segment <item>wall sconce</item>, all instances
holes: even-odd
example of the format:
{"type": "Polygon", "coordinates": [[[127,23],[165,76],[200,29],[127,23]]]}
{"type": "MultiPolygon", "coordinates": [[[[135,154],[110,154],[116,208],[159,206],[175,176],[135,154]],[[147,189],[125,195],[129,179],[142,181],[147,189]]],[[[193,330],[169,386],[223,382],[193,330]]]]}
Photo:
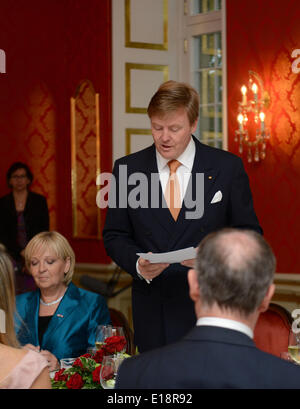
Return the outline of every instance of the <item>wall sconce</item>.
{"type": "Polygon", "coordinates": [[[249,164],[254,159],[255,162],[262,160],[266,157],[266,141],[269,137],[269,132],[266,128],[265,123],[265,109],[269,107],[270,103],[270,96],[264,89],[261,77],[256,73],[252,71],[249,71],[249,81],[248,88],[244,84],[241,88],[242,99],[239,103],[237,120],[240,128],[235,131],[235,141],[239,143],[239,153],[243,152],[244,144],[248,148],[247,157],[249,164]],[[250,139],[249,128],[254,128],[255,137],[251,138],[250,139]]]}

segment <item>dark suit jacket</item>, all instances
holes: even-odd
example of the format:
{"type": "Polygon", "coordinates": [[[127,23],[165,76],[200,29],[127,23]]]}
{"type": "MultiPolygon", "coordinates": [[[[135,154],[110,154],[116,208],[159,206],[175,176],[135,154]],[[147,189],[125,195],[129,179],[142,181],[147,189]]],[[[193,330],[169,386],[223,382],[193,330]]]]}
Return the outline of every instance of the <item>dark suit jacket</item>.
{"type": "MultiPolygon", "coordinates": [[[[204,173],[204,215],[198,219],[186,219],[187,208],[184,202],[176,223],[166,206],[160,183],[158,183],[160,196],[166,207],[153,208],[149,202],[147,208],[135,208],[117,203],[116,207],[111,204],[108,210],[103,234],[104,244],[108,255],[121,267],[134,277],[132,294],[135,342],[141,352],[178,340],[194,326],[196,321],[193,304],[189,297],[187,278],[187,268],[179,264],[173,264],[149,284],[138,277],[136,272],[137,252],[151,252],[156,253],[176,250],[191,246],[196,247],[207,234],[224,227],[231,227],[247,228],[262,232],[253,208],[253,203],[248,178],[240,158],[228,152],[204,145],[194,138],[196,150],[192,173],[185,198],[192,192],[192,198],[196,200],[196,174],[204,173]],[[216,203],[210,204],[217,191],[222,191],[222,200],[216,203]]],[[[152,174],[158,174],[155,145],[148,148],[120,159],[116,161],[113,172],[116,179],[117,191],[116,197],[118,198],[120,186],[124,191],[127,180],[120,176],[119,182],[120,165],[126,165],[128,177],[137,172],[145,175],[149,182],[152,174]]],[[[151,198],[151,182],[148,186],[148,203],[151,198]]],[[[128,197],[136,186],[127,186],[128,197]]]]}
{"type": "Polygon", "coordinates": [[[261,351],[256,348],[253,341],[246,335],[237,331],[218,327],[200,326],[194,328],[184,339],[177,343],[170,345],[126,359],[122,364],[119,370],[116,385],[116,389],[171,389],[246,388],[269,388],[273,389],[290,388],[300,388],[300,367],[294,364],[261,351]]]}
{"type": "MultiPolygon", "coordinates": [[[[58,359],[72,357],[77,357],[82,354],[87,352],[88,347],[94,347],[97,326],[101,324],[110,324],[110,314],[105,299],[100,295],[81,289],[70,283],[64,296],[57,309],[51,319],[42,339],[41,349],[48,350],[55,355],[58,359]]],[[[16,296],[16,306],[18,315],[16,317],[16,331],[19,342],[23,345],[30,343],[36,346],[39,346],[38,329],[38,320],[40,297],[40,291],[38,290],[16,296]]]]}
{"type": "MultiPolygon", "coordinates": [[[[11,193],[0,198],[0,242],[4,244],[11,255],[15,260],[20,260],[20,251],[23,250],[17,243],[17,215],[14,202],[13,194],[11,193]]],[[[49,231],[49,216],[47,202],[45,197],[39,194],[29,191],[24,213],[27,239],[28,241],[39,232],[45,231],[49,231]]]]}

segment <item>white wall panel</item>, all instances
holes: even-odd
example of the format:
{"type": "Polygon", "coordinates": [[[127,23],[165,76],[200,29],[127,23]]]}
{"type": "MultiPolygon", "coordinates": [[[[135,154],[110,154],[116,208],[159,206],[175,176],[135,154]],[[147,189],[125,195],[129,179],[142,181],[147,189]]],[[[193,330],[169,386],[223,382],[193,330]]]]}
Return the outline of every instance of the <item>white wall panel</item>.
{"type": "MultiPolygon", "coordinates": [[[[145,111],[152,96],[160,84],[167,79],[178,80],[179,64],[178,58],[179,52],[178,48],[182,46],[182,41],[179,37],[178,23],[182,0],[112,0],[113,52],[113,161],[128,153],[128,129],[139,129],[150,130],[150,124],[149,119],[145,111]],[[128,96],[130,101],[128,110],[128,96]],[[128,79],[128,66],[130,70],[128,79]]],[[[132,152],[140,149],[152,143],[151,135],[137,134],[131,136],[130,148],[132,152]]]]}

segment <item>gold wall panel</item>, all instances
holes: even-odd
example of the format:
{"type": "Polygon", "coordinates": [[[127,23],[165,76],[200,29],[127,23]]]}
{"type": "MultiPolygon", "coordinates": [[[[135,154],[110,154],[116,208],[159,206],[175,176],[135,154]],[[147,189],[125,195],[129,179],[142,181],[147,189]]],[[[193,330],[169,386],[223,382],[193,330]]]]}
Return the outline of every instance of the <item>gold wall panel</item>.
{"type": "Polygon", "coordinates": [[[140,113],[144,114],[147,113],[147,107],[132,107],[131,104],[131,70],[137,70],[158,71],[162,71],[162,82],[168,81],[169,77],[169,69],[168,65],[147,64],[137,63],[125,63],[125,77],[126,85],[125,83],[126,94],[125,98],[126,98],[125,102],[126,108],[126,113],[140,113]]]}
{"type": "Polygon", "coordinates": [[[136,48],[148,49],[161,50],[168,50],[168,0],[163,0],[163,41],[161,44],[157,43],[140,42],[131,40],[131,27],[132,23],[131,16],[131,0],[125,0],[125,47],[136,48]]]}
{"type": "Polygon", "coordinates": [[[100,239],[101,235],[100,230],[100,210],[96,204],[96,198],[99,187],[95,186],[97,177],[100,173],[100,134],[99,103],[99,94],[95,93],[93,85],[89,80],[84,80],[77,87],[74,97],[71,98],[71,132],[72,198],[73,226],[73,238],[87,238],[100,239]]]}
{"type": "Polygon", "coordinates": [[[126,131],[126,155],[130,155],[128,154],[132,153],[131,140],[131,136],[134,135],[152,135],[152,133],[151,129],[143,129],[131,128],[127,128],[126,131]]]}

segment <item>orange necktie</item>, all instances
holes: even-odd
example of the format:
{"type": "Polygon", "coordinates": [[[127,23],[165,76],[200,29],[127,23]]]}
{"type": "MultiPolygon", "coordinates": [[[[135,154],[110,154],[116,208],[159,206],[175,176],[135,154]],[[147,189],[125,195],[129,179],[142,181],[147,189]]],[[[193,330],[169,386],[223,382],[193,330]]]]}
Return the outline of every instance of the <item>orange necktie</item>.
{"type": "Polygon", "coordinates": [[[175,160],[170,160],[168,164],[170,171],[169,178],[166,187],[165,194],[165,198],[170,211],[175,221],[177,220],[181,207],[181,203],[180,186],[178,178],[176,174],[177,168],[182,165],[179,161],[175,160]]]}

